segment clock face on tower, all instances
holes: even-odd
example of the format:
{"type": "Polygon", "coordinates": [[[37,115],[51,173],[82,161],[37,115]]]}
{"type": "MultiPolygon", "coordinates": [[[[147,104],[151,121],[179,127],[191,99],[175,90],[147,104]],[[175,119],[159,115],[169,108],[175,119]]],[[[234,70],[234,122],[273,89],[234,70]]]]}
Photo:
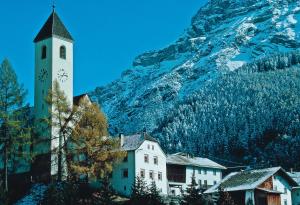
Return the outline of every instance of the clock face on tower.
{"type": "Polygon", "coordinates": [[[45,81],[47,78],[48,77],[48,73],[46,69],[41,69],[39,74],[38,77],[39,81],[41,82],[45,82],[45,81]]]}
{"type": "Polygon", "coordinates": [[[67,72],[63,69],[60,69],[57,74],[57,77],[59,81],[63,83],[64,82],[69,79],[67,78],[69,77],[67,72]]]}

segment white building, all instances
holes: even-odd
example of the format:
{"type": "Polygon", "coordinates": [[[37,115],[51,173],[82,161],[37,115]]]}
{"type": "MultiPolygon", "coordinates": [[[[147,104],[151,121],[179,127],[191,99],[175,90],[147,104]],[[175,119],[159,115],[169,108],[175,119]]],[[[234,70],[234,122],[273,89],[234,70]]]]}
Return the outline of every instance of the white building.
{"type": "Polygon", "coordinates": [[[139,134],[128,136],[120,135],[121,149],[127,152],[127,157],[120,163],[115,166],[113,170],[111,182],[114,189],[120,194],[126,196],[130,196],[131,192],[132,185],[134,184],[136,177],[141,177],[149,186],[154,180],[162,195],[167,195],[166,159],[166,156],[162,149],[157,141],[146,133],[141,133],[143,134],[139,134]]]}
{"type": "Polygon", "coordinates": [[[206,158],[195,157],[191,157],[185,154],[181,153],[175,153],[177,154],[167,155],[167,176],[168,180],[169,194],[174,195],[181,195],[182,191],[184,191],[191,182],[193,174],[196,181],[199,186],[204,190],[214,185],[221,181],[222,177],[222,170],[227,169],[221,165],[206,158]]]}
{"type": "MultiPolygon", "coordinates": [[[[60,138],[57,135],[58,129],[55,127],[49,127],[39,122],[43,119],[50,117],[55,121],[54,117],[50,115],[49,109],[53,109],[47,104],[45,99],[50,91],[53,87],[54,82],[57,81],[61,89],[63,90],[70,107],[79,102],[80,98],[88,98],[87,95],[81,95],[73,98],[73,38],[64,25],[57,14],[54,9],[40,30],[34,40],[35,46],[35,78],[34,101],[34,115],[37,123],[35,124],[38,129],[38,135],[33,150],[37,155],[32,166],[31,174],[39,181],[49,181],[51,177],[56,175],[58,170],[58,157],[57,152],[60,138]]],[[[66,174],[66,163],[62,163],[64,174],[66,174]]]]}
{"type": "Polygon", "coordinates": [[[298,186],[292,188],[292,205],[300,205],[300,172],[295,172],[291,171],[290,173],[289,171],[289,175],[298,183],[298,186]]]}
{"type": "Polygon", "coordinates": [[[215,185],[203,193],[208,194],[217,195],[219,187],[222,187],[225,191],[229,193],[234,200],[236,204],[242,205],[246,205],[249,200],[253,201],[253,205],[292,205],[292,187],[297,186],[297,183],[280,167],[276,167],[264,169],[252,170],[237,172],[232,173],[227,176],[219,183],[215,185]]]}

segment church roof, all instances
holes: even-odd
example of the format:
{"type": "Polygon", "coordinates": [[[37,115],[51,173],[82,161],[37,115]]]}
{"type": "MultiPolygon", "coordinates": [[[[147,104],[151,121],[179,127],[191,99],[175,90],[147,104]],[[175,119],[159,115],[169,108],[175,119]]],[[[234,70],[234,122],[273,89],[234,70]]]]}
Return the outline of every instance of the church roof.
{"type": "Polygon", "coordinates": [[[73,41],[73,39],[71,35],[66,28],[55,11],[53,9],[53,11],[37,35],[34,40],[35,43],[42,40],[49,38],[54,36],[63,38],[69,40],[73,41]]]}

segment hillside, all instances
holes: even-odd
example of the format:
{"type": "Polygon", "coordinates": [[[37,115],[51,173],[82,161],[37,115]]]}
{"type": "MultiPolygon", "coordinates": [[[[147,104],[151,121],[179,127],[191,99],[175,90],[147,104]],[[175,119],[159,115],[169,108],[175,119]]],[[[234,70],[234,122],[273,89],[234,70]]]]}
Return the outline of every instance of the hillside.
{"type": "Polygon", "coordinates": [[[299,47],[299,37],[300,2],[288,0],[275,1],[267,0],[248,0],[244,1],[234,0],[211,0],[203,7],[199,11],[193,18],[190,26],[178,40],[162,50],[147,52],[135,58],[132,68],[123,72],[119,79],[103,87],[96,88],[90,95],[101,104],[110,121],[110,126],[112,134],[120,132],[129,133],[139,131],[146,127],[148,131],[154,130],[157,126],[158,119],[164,117],[173,107],[175,103],[186,98],[196,91],[201,90],[203,83],[213,80],[219,75],[236,69],[243,65],[259,58],[279,52],[286,52],[294,50],[299,47]]]}

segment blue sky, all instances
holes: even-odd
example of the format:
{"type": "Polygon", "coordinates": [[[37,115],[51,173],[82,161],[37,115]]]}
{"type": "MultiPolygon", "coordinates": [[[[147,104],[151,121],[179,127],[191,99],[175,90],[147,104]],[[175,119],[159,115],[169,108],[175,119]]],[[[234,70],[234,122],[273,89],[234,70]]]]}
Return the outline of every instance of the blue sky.
{"type": "MultiPolygon", "coordinates": [[[[97,86],[104,85],[118,78],[123,70],[131,67],[133,59],[138,55],[146,51],[159,49],[164,47],[176,40],[190,24],[191,18],[207,0],[87,0],[83,1],[65,0],[56,0],[56,11],[75,40],[74,51],[74,95],[80,94],[92,90],[97,86]]],[[[1,27],[0,38],[0,59],[1,61],[6,57],[10,60],[20,80],[28,91],[27,101],[33,104],[34,72],[34,50],[33,39],[47,19],[51,12],[51,8],[52,0],[0,0],[0,23],[1,27]]]]}

